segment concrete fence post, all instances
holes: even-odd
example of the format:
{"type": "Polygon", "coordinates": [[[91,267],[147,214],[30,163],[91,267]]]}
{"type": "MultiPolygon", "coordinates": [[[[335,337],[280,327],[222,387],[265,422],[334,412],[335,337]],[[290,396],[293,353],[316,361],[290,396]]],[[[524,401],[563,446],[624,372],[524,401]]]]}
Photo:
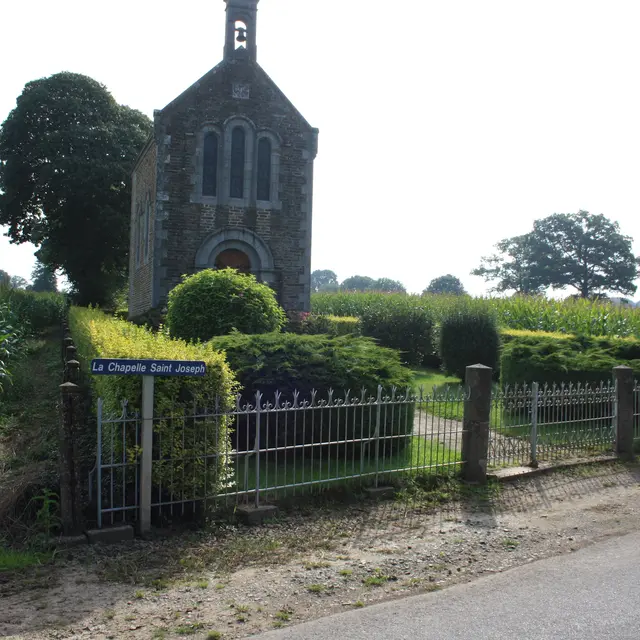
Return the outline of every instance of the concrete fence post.
{"type": "Polygon", "coordinates": [[[622,458],[629,460],[634,458],[633,448],[634,432],[633,434],[634,412],[634,382],[633,371],[630,367],[622,366],[618,366],[613,369],[613,374],[615,383],[616,405],[614,429],[615,447],[615,453],[622,458]]]}
{"type": "Polygon", "coordinates": [[[70,336],[66,336],[68,337],[63,338],[62,345],[62,359],[63,363],[68,359],[67,356],[67,349],[68,347],[73,345],[73,340],[70,336]]]}
{"type": "Polygon", "coordinates": [[[77,385],[71,382],[66,382],[60,385],[61,399],[61,415],[59,435],[60,506],[63,535],[73,535],[79,532],[81,528],[82,510],[80,484],[78,475],[77,436],[81,419],[82,406],[81,390],[77,385]]]}
{"type": "Polygon", "coordinates": [[[78,360],[70,360],[66,362],[65,373],[65,382],[70,382],[75,384],[79,384],[79,379],[80,369],[79,371],[80,364],[78,360]]]}
{"type": "Polygon", "coordinates": [[[492,379],[492,368],[478,364],[466,367],[465,384],[468,396],[465,400],[464,409],[462,444],[462,474],[465,481],[477,483],[485,483],[487,478],[487,464],[489,444],[489,430],[491,403],[492,379]]]}

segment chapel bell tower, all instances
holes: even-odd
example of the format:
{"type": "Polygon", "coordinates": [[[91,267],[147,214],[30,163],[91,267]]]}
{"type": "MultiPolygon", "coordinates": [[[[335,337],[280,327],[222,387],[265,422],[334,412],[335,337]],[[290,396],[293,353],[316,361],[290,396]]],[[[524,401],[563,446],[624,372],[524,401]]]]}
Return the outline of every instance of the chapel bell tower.
{"type": "Polygon", "coordinates": [[[259,0],[225,0],[227,7],[226,11],[227,15],[225,48],[224,53],[224,60],[230,60],[238,56],[249,57],[251,61],[256,61],[257,57],[256,35],[257,19],[257,7],[259,0]]]}

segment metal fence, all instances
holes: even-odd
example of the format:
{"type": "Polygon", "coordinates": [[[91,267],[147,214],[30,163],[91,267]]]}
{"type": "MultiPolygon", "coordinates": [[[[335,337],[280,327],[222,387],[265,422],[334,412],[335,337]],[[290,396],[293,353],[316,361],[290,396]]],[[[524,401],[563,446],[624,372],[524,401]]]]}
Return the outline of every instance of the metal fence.
{"type": "MultiPolygon", "coordinates": [[[[153,418],[152,491],[151,506],[155,517],[182,517],[208,507],[221,507],[245,503],[259,505],[261,501],[323,490],[335,485],[356,483],[375,486],[396,476],[456,473],[461,466],[462,430],[465,390],[458,388],[439,393],[384,391],[379,387],[377,395],[330,392],[321,398],[316,392],[304,399],[297,393],[288,398],[278,393],[267,399],[258,391],[249,403],[239,395],[232,409],[222,410],[218,401],[205,408],[193,407],[192,411],[153,418]]],[[[141,418],[124,404],[119,415],[107,416],[101,399],[98,403],[98,429],[97,458],[91,484],[95,499],[98,527],[137,519],[140,506],[141,418]]]]}
{"type": "Polygon", "coordinates": [[[616,391],[614,383],[604,382],[597,385],[570,384],[553,386],[533,384],[493,390],[488,465],[492,467],[501,467],[513,465],[530,465],[562,459],[585,457],[612,452],[614,444],[614,428],[616,391]]]}
{"type": "Polygon", "coordinates": [[[640,441],[640,381],[635,381],[634,386],[634,441],[636,442],[640,441]]]}
{"type": "MultiPolygon", "coordinates": [[[[196,407],[161,416],[145,421],[125,403],[117,416],[105,414],[103,400],[98,400],[97,423],[98,434],[96,464],[91,476],[91,494],[96,507],[98,527],[139,519],[141,513],[171,519],[208,510],[246,504],[260,505],[264,501],[321,491],[333,486],[357,484],[375,486],[394,478],[458,473],[463,465],[463,424],[465,405],[473,406],[469,388],[450,386],[432,393],[378,389],[377,395],[328,392],[326,396],[275,395],[266,399],[260,392],[249,398],[237,397],[234,407],[222,407],[217,399],[206,407],[196,407]],[[143,432],[152,434],[151,456],[142,457],[143,432]]],[[[493,389],[490,404],[487,467],[494,468],[580,458],[609,453],[614,450],[617,388],[614,382],[596,385],[522,386],[493,389]]],[[[640,386],[636,380],[633,387],[634,437],[640,439],[640,386]]]]}

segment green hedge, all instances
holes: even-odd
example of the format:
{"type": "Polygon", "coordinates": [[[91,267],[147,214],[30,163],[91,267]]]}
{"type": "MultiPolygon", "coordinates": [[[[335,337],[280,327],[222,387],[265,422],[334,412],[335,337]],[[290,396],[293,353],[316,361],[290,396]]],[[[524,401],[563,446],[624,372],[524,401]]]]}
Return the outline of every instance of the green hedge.
{"type": "Polygon", "coordinates": [[[526,382],[537,382],[542,384],[581,383],[597,383],[612,379],[612,370],[615,366],[624,365],[632,367],[637,375],[640,374],[640,341],[630,338],[604,338],[553,334],[541,332],[535,333],[524,332],[520,335],[510,334],[502,349],[501,360],[501,383],[511,385],[526,382]]]}
{"type": "MultiPolygon", "coordinates": [[[[162,486],[163,492],[184,493],[188,497],[193,499],[217,493],[228,480],[230,443],[228,419],[216,417],[193,420],[194,408],[211,408],[217,397],[221,411],[233,406],[237,385],[225,358],[209,344],[191,345],[104,314],[98,310],[72,307],[69,314],[69,326],[83,366],[88,373],[92,358],[154,359],[204,361],[208,367],[204,378],[155,378],[155,415],[163,417],[154,423],[154,432],[162,437],[155,439],[154,454],[161,463],[154,463],[154,485],[162,486]],[[216,460],[209,458],[205,466],[202,456],[218,452],[216,460]],[[182,477],[188,479],[183,485],[182,477]]],[[[105,411],[112,415],[120,415],[122,400],[128,400],[130,410],[140,409],[142,380],[140,376],[89,376],[95,397],[103,398],[105,411]]],[[[136,454],[133,431],[128,442],[128,452],[136,454]]],[[[105,446],[109,446],[111,434],[105,429],[105,446]]]]}
{"type": "MultiPolygon", "coordinates": [[[[334,390],[334,398],[344,398],[347,390],[350,397],[360,397],[363,387],[369,395],[375,396],[379,384],[388,394],[395,385],[402,394],[412,385],[412,373],[402,365],[396,351],[377,346],[371,339],[353,336],[299,335],[289,333],[259,335],[236,334],[213,339],[210,343],[214,348],[225,352],[228,361],[243,388],[243,401],[254,403],[256,391],[262,391],[264,401],[274,402],[276,391],[280,393],[282,402],[293,400],[295,390],[299,392],[299,400],[309,400],[313,391],[317,392],[316,400],[326,400],[330,389],[334,390]]],[[[328,412],[322,412],[322,426],[296,419],[292,414],[287,425],[274,421],[263,423],[262,442],[280,446],[290,446],[338,439],[347,440],[371,436],[374,426],[369,415],[369,408],[328,412]]],[[[380,431],[386,435],[404,436],[412,431],[413,417],[413,404],[396,406],[396,414],[385,410],[380,431]]],[[[255,423],[251,421],[237,430],[236,443],[239,450],[251,444],[255,435],[255,423]]],[[[402,437],[395,442],[402,445],[402,437]]]]}
{"type": "Polygon", "coordinates": [[[466,366],[477,364],[482,364],[496,370],[499,358],[500,340],[499,334],[495,319],[492,314],[484,312],[472,307],[468,308],[463,307],[458,310],[452,311],[443,318],[438,327],[438,353],[442,362],[442,367],[447,373],[464,379],[466,366]]]}
{"type": "Polygon", "coordinates": [[[312,335],[324,334],[336,336],[343,335],[361,335],[362,328],[360,319],[356,317],[313,314],[307,313],[290,313],[287,327],[287,331],[294,333],[312,335]]]}

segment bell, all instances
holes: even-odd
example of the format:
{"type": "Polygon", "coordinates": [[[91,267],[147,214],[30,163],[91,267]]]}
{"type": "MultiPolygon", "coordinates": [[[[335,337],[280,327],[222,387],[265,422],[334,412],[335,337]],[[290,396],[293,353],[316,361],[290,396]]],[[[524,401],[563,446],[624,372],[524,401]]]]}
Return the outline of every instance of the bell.
{"type": "Polygon", "coordinates": [[[243,43],[247,41],[246,33],[246,29],[241,27],[240,26],[237,30],[238,34],[237,37],[237,41],[241,43],[243,43]]]}

